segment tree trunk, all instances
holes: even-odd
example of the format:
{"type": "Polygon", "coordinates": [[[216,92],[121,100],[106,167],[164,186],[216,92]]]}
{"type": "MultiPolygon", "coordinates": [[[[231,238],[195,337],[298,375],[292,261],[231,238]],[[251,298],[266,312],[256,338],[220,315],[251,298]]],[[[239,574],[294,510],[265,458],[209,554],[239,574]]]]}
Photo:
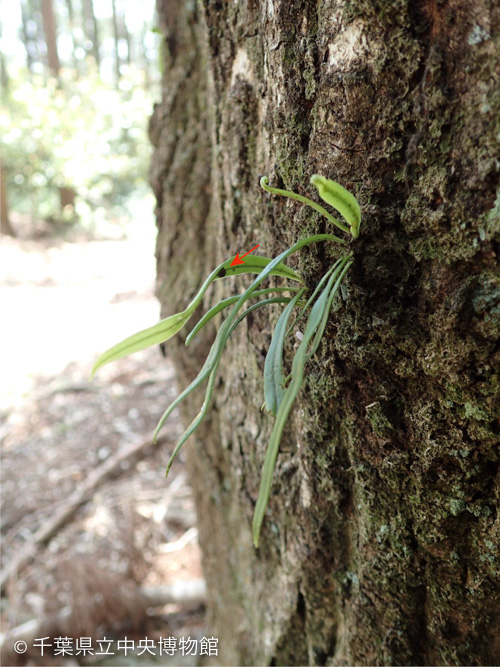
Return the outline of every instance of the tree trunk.
{"type": "Polygon", "coordinates": [[[57,29],[53,3],[53,0],[41,0],[41,9],[44,31],[47,50],[47,55],[49,68],[54,77],[58,78],[59,74],[60,65],[57,47],[57,29]]]}
{"type": "Polygon", "coordinates": [[[76,51],[79,46],[79,40],[75,36],[76,20],[75,13],[72,0],[66,0],[66,6],[68,15],[68,19],[69,31],[71,38],[73,47],[72,58],[73,65],[75,73],[78,76],[80,69],[80,62],[76,55],[76,51]]]}
{"type": "MultiPolygon", "coordinates": [[[[261,311],[239,327],[226,350],[210,417],[188,445],[208,589],[210,617],[223,664],[498,664],[500,660],[499,453],[499,335],[500,285],[497,268],[500,215],[498,149],[500,102],[495,74],[500,68],[500,12],[495,3],[348,0],[241,2],[158,0],[159,20],[164,39],[163,99],[152,117],[150,135],[156,148],[151,178],[158,204],[158,291],[165,317],[185,306],[210,270],[225,258],[259,244],[261,253],[273,257],[304,235],[330,230],[319,216],[295,202],[270,196],[259,189],[259,176],[269,174],[270,182],[318,199],[308,181],[317,172],[341,182],[359,198],[363,214],[360,238],[351,244],[355,258],[337,311],[332,315],[317,355],[309,362],[306,379],[283,437],[259,551],[252,547],[251,524],[272,418],[261,412],[263,362],[277,314],[261,311]]],[[[209,329],[185,350],[180,337],[168,343],[183,387],[199,369],[215,333],[209,329]]],[[[337,249],[324,243],[301,253],[291,262],[313,287],[331,264],[337,249]]],[[[239,290],[235,282],[218,280],[204,307],[239,290]]],[[[201,395],[184,405],[186,423],[200,409],[201,395]]]]}
{"type": "Polygon", "coordinates": [[[118,88],[120,78],[120,64],[119,39],[120,39],[118,27],[118,22],[116,8],[116,0],[112,0],[112,21],[114,38],[115,54],[115,72],[116,84],[118,88]]]}
{"type": "Polygon", "coordinates": [[[92,44],[90,51],[94,58],[99,69],[100,66],[100,57],[99,40],[98,25],[94,10],[93,0],[82,0],[82,14],[83,18],[84,32],[87,38],[92,44]]]}
{"type": "Polygon", "coordinates": [[[12,237],[16,236],[15,232],[10,220],[9,208],[5,174],[3,166],[0,161],[0,231],[2,235],[7,235],[12,237]]]}
{"type": "MultiPolygon", "coordinates": [[[[3,92],[4,98],[10,94],[10,80],[7,65],[6,59],[3,52],[0,52],[0,85],[3,92]]],[[[0,27],[0,40],[2,36],[1,26],[0,27]]]]}
{"type": "Polygon", "coordinates": [[[149,49],[150,33],[152,29],[151,25],[143,21],[140,31],[136,33],[131,39],[133,45],[134,59],[138,67],[142,67],[144,74],[144,87],[149,91],[151,84],[152,74],[151,70],[154,66],[154,73],[159,72],[158,63],[156,59],[152,64],[148,53],[149,49]]]}
{"type": "Polygon", "coordinates": [[[120,36],[123,40],[126,45],[127,49],[127,53],[126,58],[127,65],[130,65],[132,61],[132,57],[131,56],[132,52],[131,37],[128,28],[126,18],[126,7],[123,2],[119,2],[119,10],[117,9],[118,28],[118,32],[120,36]]]}
{"type": "Polygon", "coordinates": [[[47,66],[47,59],[45,54],[46,42],[46,38],[42,28],[43,20],[40,2],[31,0],[21,0],[21,35],[26,53],[28,69],[31,71],[36,71],[35,63],[42,63],[47,66]]]}
{"type": "Polygon", "coordinates": [[[33,70],[34,57],[33,56],[33,45],[28,28],[28,21],[30,17],[29,7],[28,6],[26,0],[21,2],[21,37],[26,54],[26,61],[28,69],[31,71],[33,70]]]}
{"type": "Polygon", "coordinates": [[[75,200],[77,193],[75,189],[69,186],[58,186],[61,212],[62,214],[65,208],[69,206],[74,210],[75,200]]]}
{"type": "Polygon", "coordinates": [[[122,16],[122,27],[123,37],[125,41],[127,48],[127,54],[126,61],[129,66],[132,64],[132,39],[129,31],[127,26],[125,12],[122,16]]]}

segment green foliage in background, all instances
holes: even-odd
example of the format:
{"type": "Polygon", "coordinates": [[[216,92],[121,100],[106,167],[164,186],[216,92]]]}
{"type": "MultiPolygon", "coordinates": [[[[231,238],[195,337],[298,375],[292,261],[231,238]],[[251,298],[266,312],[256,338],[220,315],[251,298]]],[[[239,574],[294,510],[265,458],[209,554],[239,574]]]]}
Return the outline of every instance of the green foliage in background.
{"type": "Polygon", "coordinates": [[[10,82],[9,92],[4,93],[0,116],[0,130],[2,134],[2,157],[10,209],[35,219],[73,220],[76,216],[84,225],[104,219],[123,219],[124,214],[133,214],[134,204],[150,195],[146,180],[152,150],[146,134],[146,120],[152,113],[151,95],[146,89],[143,74],[139,69],[131,67],[126,80],[122,80],[118,89],[102,83],[96,69],[79,80],[62,76],[60,81],[20,70],[10,82]],[[73,189],[76,193],[75,206],[61,210],[60,187],[73,189]]]}

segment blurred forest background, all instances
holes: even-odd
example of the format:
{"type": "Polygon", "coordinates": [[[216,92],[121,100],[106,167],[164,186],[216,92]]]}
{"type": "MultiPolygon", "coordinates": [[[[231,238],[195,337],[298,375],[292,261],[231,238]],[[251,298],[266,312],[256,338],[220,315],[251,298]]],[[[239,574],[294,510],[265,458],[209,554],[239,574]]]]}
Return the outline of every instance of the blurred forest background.
{"type": "MultiPolygon", "coordinates": [[[[147,181],[152,150],[147,129],[154,102],[160,100],[160,35],[155,31],[155,0],[0,0],[0,42],[2,101],[0,112],[1,154],[1,185],[0,298],[3,322],[0,349],[1,384],[0,425],[2,472],[0,643],[3,664],[146,664],[157,659],[147,650],[107,657],[60,655],[54,648],[43,656],[31,646],[35,637],[89,637],[93,644],[105,635],[118,644],[124,637],[159,642],[166,637],[204,638],[204,591],[192,495],[181,456],[166,481],[163,472],[180,429],[174,418],[169,433],[153,448],[151,435],[166,403],[176,392],[172,365],[155,348],[119,361],[90,383],[91,364],[102,351],[130,333],[158,321],[159,305],[154,295],[155,200],[147,181]],[[26,641],[28,652],[15,654],[14,640],[26,641]]],[[[178,652],[161,658],[162,664],[198,665],[199,657],[178,652]]]]}
{"type": "Polygon", "coordinates": [[[152,196],[146,182],[151,149],[146,133],[147,120],[152,111],[153,99],[159,95],[160,67],[158,51],[159,37],[155,32],[154,0],[11,0],[2,0],[0,4],[1,16],[1,41],[2,103],[0,126],[2,137],[2,232],[14,234],[19,216],[48,221],[54,225],[75,223],[96,234],[116,235],[123,231],[123,224],[145,209],[145,199],[152,210],[152,196]]]}

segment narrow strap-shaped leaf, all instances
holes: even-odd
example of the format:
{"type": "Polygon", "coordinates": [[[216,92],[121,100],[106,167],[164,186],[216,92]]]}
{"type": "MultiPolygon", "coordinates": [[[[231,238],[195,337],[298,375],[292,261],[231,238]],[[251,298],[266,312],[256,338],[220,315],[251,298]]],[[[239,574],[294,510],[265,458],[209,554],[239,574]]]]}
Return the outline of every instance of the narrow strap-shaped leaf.
{"type": "Polygon", "coordinates": [[[218,344],[224,333],[222,327],[217,333],[217,335],[203,366],[196,377],[167,408],[160,419],[153,435],[153,443],[155,443],[159,433],[168,418],[175,408],[190,394],[208,378],[214,367],[213,364],[218,348],[218,344]]]}
{"type": "Polygon", "coordinates": [[[265,176],[261,178],[260,183],[261,187],[266,191],[270,193],[276,194],[290,198],[305,204],[309,206],[321,214],[336,226],[346,232],[349,232],[349,227],[345,225],[340,221],[335,218],[323,207],[321,205],[306,197],[290,191],[272,187],[268,185],[269,181],[269,177],[265,176]]]}
{"type": "MultiPolygon", "coordinates": [[[[229,315],[221,326],[204,365],[197,377],[181,394],[167,410],[161,419],[155,431],[155,439],[172,410],[192,391],[209,377],[212,372],[216,373],[225,344],[233,329],[232,328],[240,308],[252,295],[265,278],[290,255],[307,245],[322,241],[333,241],[344,243],[346,242],[331,234],[320,234],[301,239],[270,262],[261,272],[239,298],[229,315]]],[[[254,304],[257,308],[259,304],[254,304]]]]}
{"type": "MultiPolygon", "coordinates": [[[[235,305],[230,315],[227,319],[223,326],[227,326],[228,321],[230,326],[231,319],[235,316],[244,301],[250,298],[252,294],[273,268],[273,264],[278,264],[283,261],[289,256],[300,250],[307,245],[323,241],[334,241],[346,245],[346,241],[332,234],[319,234],[301,239],[292,246],[284,251],[273,260],[257,277],[242,295],[239,300],[235,305]]],[[[217,367],[220,360],[220,353],[214,362],[217,367]]]]}
{"type": "Polygon", "coordinates": [[[204,382],[213,370],[217,370],[218,364],[214,366],[214,361],[218,355],[219,357],[229,337],[234,329],[244,317],[260,306],[272,303],[288,303],[289,298],[274,298],[260,301],[252,306],[243,313],[239,320],[235,322],[233,327],[227,333],[222,326],[218,332],[215,340],[204,364],[198,375],[178,397],[174,401],[166,410],[162,416],[155,430],[153,437],[153,442],[156,442],[157,437],[165,422],[175,408],[191,393],[204,382]]]}
{"type": "Polygon", "coordinates": [[[283,311],[276,325],[265,361],[264,370],[264,393],[266,409],[271,415],[275,416],[280,406],[284,390],[282,385],[284,381],[284,375],[282,370],[283,350],[286,329],[292,310],[304,292],[300,292],[296,294],[283,311]]]}
{"type": "MultiPolygon", "coordinates": [[[[333,295],[331,292],[331,298],[330,305],[325,309],[324,318],[325,321],[322,327],[321,335],[316,332],[315,340],[313,342],[312,350],[308,353],[306,361],[310,359],[316,351],[321,341],[322,336],[324,332],[331,308],[331,303],[336,292],[341,282],[346,271],[352,263],[352,252],[347,257],[339,259],[328,271],[322,278],[316,287],[313,293],[297,318],[287,332],[285,338],[289,335],[290,331],[295,328],[299,321],[303,316],[306,310],[318,292],[325,280],[330,277],[333,271],[337,269],[338,266],[340,271],[342,269],[339,264],[343,265],[349,260],[351,260],[341,275],[333,289],[333,295]]],[[[291,373],[283,380],[283,387],[286,387],[291,379],[292,375],[291,373]]],[[[330,288],[324,288],[328,290],[330,288]]]]}
{"type": "MultiPolygon", "coordinates": [[[[196,430],[203,420],[209,408],[217,375],[217,368],[214,368],[210,374],[203,404],[198,414],[184,433],[175,448],[168,462],[165,475],[168,476],[172,464],[177,454],[186,441],[196,430]]],[[[226,338],[226,341],[241,321],[250,313],[256,309],[268,304],[277,303],[287,303],[291,300],[288,298],[272,298],[263,300],[249,307],[232,325],[226,338]]],[[[163,426],[166,420],[178,403],[196,388],[200,384],[195,382],[198,378],[183,392],[184,395],[171,405],[164,414],[156,428],[153,438],[153,442],[156,442],[157,435],[163,426]]],[[[217,338],[210,353],[215,349],[217,338]]],[[[206,368],[205,365],[200,373],[206,368]]],[[[206,365],[209,360],[207,357],[206,365]]]]}
{"type": "Polygon", "coordinates": [[[344,259],[342,263],[331,276],[328,284],[325,290],[329,293],[326,307],[320,324],[317,330],[309,352],[308,353],[306,359],[310,359],[316,352],[323,336],[330,313],[334,297],[337,292],[340,285],[345,274],[353,262],[348,257],[344,259]],[[332,283],[336,279],[335,285],[332,283]]]}
{"type": "Polygon", "coordinates": [[[283,303],[288,304],[291,299],[289,298],[281,298],[277,297],[260,301],[248,307],[237,319],[232,325],[230,330],[229,335],[230,336],[234,330],[250,313],[264,305],[276,303],[283,303]]]}
{"type": "Polygon", "coordinates": [[[280,443],[283,430],[293,404],[302,385],[307,348],[316,330],[320,323],[327,304],[328,293],[324,290],[313,306],[309,315],[304,336],[295,355],[292,365],[292,379],[285,391],[282,400],[270,438],[264,462],[259,494],[254,512],[253,525],[253,539],[255,547],[259,546],[260,531],[268,503],[272,484],[272,480],[280,443]]]}
{"type": "Polygon", "coordinates": [[[92,379],[98,369],[106,364],[139,351],[155,345],[164,342],[176,334],[184,325],[190,317],[192,313],[186,310],[162,320],[153,326],[136,333],[128,337],[107,350],[99,356],[94,365],[91,374],[92,379]]]}
{"type": "Polygon", "coordinates": [[[220,361],[221,354],[235,317],[243,303],[248,300],[267,276],[284,260],[289,256],[310,244],[323,241],[333,241],[345,244],[345,241],[331,234],[320,234],[301,239],[274,259],[268,264],[239,298],[230,314],[223,324],[220,330],[223,334],[220,340],[218,336],[212,347],[210,355],[216,346],[218,348],[209,367],[204,370],[204,377],[207,378],[212,369],[212,364],[216,369],[220,361]]]}
{"type": "MultiPolygon", "coordinates": [[[[331,234],[320,234],[301,239],[292,246],[284,251],[271,262],[267,265],[240,297],[234,306],[230,314],[223,324],[220,330],[224,332],[224,336],[228,336],[235,317],[243,303],[249,299],[263,281],[274,269],[278,265],[289,256],[310,244],[323,241],[333,241],[345,244],[345,241],[331,234]]],[[[224,337],[215,341],[214,346],[218,346],[218,351],[215,355],[213,361],[214,368],[218,366],[225,342],[224,337]]],[[[205,378],[211,372],[212,368],[207,368],[205,372],[205,378]]]]}
{"type": "MultiPolygon", "coordinates": [[[[196,310],[209,286],[214,280],[229,276],[250,273],[259,274],[274,261],[270,258],[259,256],[252,256],[251,260],[242,265],[231,267],[232,258],[225,260],[209,275],[195,296],[185,310],[169,317],[150,327],[132,335],[107,350],[96,360],[90,376],[93,377],[98,369],[104,365],[133,353],[166,341],[178,332],[185,324],[196,310]]],[[[300,276],[290,268],[281,263],[273,264],[272,270],[265,275],[275,275],[301,282],[300,276]]]]}
{"type": "Polygon", "coordinates": [[[361,212],[359,204],[354,196],[340,184],[332,180],[316,174],[311,177],[310,181],[318,190],[320,197],[327,203],[335,208],[340,213],[350,225],[353,238],[358,238],[361,218],[361,212]]]}
{"type": "MultiPolygon", "coordinates": [[[[202,328],[208,324],[208,322],[220,312],[229,306],[235,303],[239,299],[239,295],[236,295],[223,300],[215,305],[201,318],[187,337],[185,341],[185,345],[188,346],[194,337],[202,328]]],[[[292,287],[272,288],[268,288],[254,292],[253,297],[259,297],[271,293],[298,292],[300,288],[292,287]]]]}
{"type": "MultiPolygon", "coordinates": [[[[257,255],[250,255],[245,260],[244,264],[240,264],[231,266],[231,262],[233,258],[227,260],[221,265],[215,279],[248,273],[259,274],[273,259],[257,255]]],[[[273,269],[272,274],[278,276],[302,283],[301,277],[292,269],[284,264],[280,264],[273,269]]]]}
{"type": "Polygon", "coordinates": [[[287,331],[285,338],[290,334],[291,330],[296,327],[312,304],[323,285],[329,278],[331,274],[342,261],[342,258],[335,262],[335,263],[327,272],[321,279],[316,286],[313,292],[309,298],[299,314],[293,323],[287,331]]]}
{"type": "Polygon", "coordinates": [[[235,315],[242,303],[249,298],[249,297],[272,271],[289,256],[300,250],[304,247],[311,244],[323,241],[333,241],[346,245],[346,241],[332,234],[318,234],[301,239],[289,248],[284,251],[270,262],[255,279],[253,282],[241,296],[239,301],[234,307],[232,315],[235,315]]]}
{"type": "MultiPolygon", "coordinates": [[[[213,392],[217,375],[216,371],[212,371],[210,375],[205,395],[205,399],[199,412],[190,425],[183,434],[181,438],[176,445],[167,465],[165,473],[165,477],[168,477],[169,472],[175,458],[179,451],[188,439],[196,430],[203,420],[209,408],[211,399],[213,392]]],[[[157,433],[161,427],[159,424],[156,430],[154,438],[154,442],[156,442],[157,433]]]]}

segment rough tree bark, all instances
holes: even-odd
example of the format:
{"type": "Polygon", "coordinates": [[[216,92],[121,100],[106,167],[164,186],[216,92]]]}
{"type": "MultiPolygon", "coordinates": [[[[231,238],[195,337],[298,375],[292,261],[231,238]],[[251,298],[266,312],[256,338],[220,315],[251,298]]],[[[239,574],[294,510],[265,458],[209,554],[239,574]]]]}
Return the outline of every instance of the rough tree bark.
{"type": "MultiPolygon", "coordinates": [[[[360,239],[352,245],[356,260],[319,352],[309,364],[307,378],[283,440],[259,551],[252,548],[251,521],[272,419],[261,412],[263,361],[277,313],[261,312],[241,326],[226,353],[210,419],[188,446],[200,521],[199,527],[213,628],[225,664],[496,664],[500,661],[499,456],[499,334],[500,286],[497,265],[500,201],[498,151],[500,100],[495,74],[500,68],[499,4],[488,0],[320,0],[246,0],[239,2],[157,0],[164,41],[163,98],[151,121],[151,138],[156,148],[151,177],[158,203],[158,292],[165,316],[186,305],[204,276],[222,259],[259,243],[262,254],[275,255],[303,235],[326,230],[324,221],[295,202],[270,197],[258,188],[259,175],[315,198],[308,177],[316,171],[339,181],[355,193],[364,211],[360,239]]],[[[182,387],[199,368],[213,337],[213,329],[186,351],[180,340],[170,345],[182,387]]],[[[294,261],[312,286],[329,266],[336,250],[323,244],[300,254],[294,261]]],[[[220,281],[204,305],[239,289],[228,281],[220,281]]],[[[202,397],[185,407],[186,421],[197,412],[202,397]]]]}

